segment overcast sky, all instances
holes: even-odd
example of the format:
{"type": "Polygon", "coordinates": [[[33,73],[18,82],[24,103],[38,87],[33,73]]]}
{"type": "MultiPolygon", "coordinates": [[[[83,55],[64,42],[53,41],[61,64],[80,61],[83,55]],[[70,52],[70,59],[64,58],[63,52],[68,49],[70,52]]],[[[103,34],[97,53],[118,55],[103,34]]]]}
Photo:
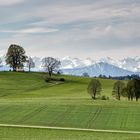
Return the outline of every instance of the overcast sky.
{"type": "Polygon", "coordinates": [[[61,57],[68,56],[81,58],[83,59],[88,57],[95,58],[105,57],[107,56],[118,59],[129,56],[140,56],[140,0],[0,0],[0,55],[5,53],[10,44],[18,44],[25,48],[28,55],[41,57],[46,56],[61,57]]]}

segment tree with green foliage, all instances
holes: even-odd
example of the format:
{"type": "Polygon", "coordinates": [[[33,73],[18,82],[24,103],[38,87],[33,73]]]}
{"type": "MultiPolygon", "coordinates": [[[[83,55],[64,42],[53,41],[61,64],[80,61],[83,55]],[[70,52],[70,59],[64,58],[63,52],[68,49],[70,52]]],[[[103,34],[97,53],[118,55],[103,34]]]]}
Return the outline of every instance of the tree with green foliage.
{"type": "Polygon", "coordinates": [[[27,61],[27,66],[29,70],[30,73],[31,69],[31,68],[35,68],[35,64],[32,58],[30,56],[27,61]]]}
{"type": "Polygon", "coordinates": [[[134,88],[134,84],[133,80],[130,80],[127,84],[126,89],[125,87],[126,96],[129,98],[127,99],[133,101],[134,96],[135,98],[134,88]]]}
{"type": "Polygon", "coordinates": [[[61,62],[54,58],[50,57],[46,57],[42,59],[42,67],[44,67],[46,71],[46,73],[47,71],[50,77],[51,77],[54,71],[55,72],[57,73],[60,65],[61,65],[61,62]]]}
{"type": "Polygon", "coordinates": [[[140,97],[140,80],[138,79],[133,79],[134,85],[134,89],[136,101],[138,101],[138,100],[140,97]]]}
{"type": "Polygon", "coordinates": [[[112,93],[114,97],[115,95],[116,99],[120,100],[122,93],[123,95],[123,90],[125,86],[125,84],[121,81],[116,81],[114,84],[114,85],[112,93]]]}
{"type": "Polygon", "coordinates": [[[84,77],[90,77],[88,73],[86,72],[85,72],[81,75],[84,77]]]}
{"type": "Polygon", "coordinates": [[[87,89],[89,94],[90,94],[93,100],[97,99],[96,98],[96,96],[98,93],[99,95],[102,89],[102,86],[99,80],[95,79],[92,79],[89,84],[87,89]]]}
{"type": "Polygon", "coordinates": [[[137,79],[130,80],[127,84],[126,88],[124,88],[124,92],[126,96],[127,96],[129,101],[131,100],[132,102],[135,97],[137,102],[140,97],[140,80],[136,78],[137,79]]]}
{"type": "Polygon", "coordinates": [[[12,71],[17,71],[17,69],[22,69],[24,66],[25,61],[26,63],[27,56],[25,54],[25,50],[20,46],[15,44],[11,44],[9,48],[8,49],[6,56],[6,61],[7,65],[8,65],[14,70],[12,71]]]}
{"type": "Polygon", "coordinates": [[[134,80],[130,80],[127,84],[126,91],[128,98],[128,100],[134,101],[133,100],[135,97],[137,102],[140,97],[140,80],[138,79],[132,79],[134,80]]]}

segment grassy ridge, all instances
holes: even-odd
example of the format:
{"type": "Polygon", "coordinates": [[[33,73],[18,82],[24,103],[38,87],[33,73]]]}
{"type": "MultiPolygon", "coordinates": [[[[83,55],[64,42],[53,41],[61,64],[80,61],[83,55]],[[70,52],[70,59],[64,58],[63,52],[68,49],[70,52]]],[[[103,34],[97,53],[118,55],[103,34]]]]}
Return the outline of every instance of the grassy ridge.
{"type": "MultiPolygon", "coordinates": [[[[43,78],[44,74],[42,73],[21,73],[5,72],[1,72],[0,75],[0,123],[13,124],[41,125],[44,126],[58,126],[67,127],[86,128],[103,129],[122,130],[127,130],[140,131],[140,123],[139,119],[140,113],[140,102],[128,102],[127,100],[117,101],[113,99],[111,94],[113,85],[115,81],[106,79],[98,79],[101,81],[103,89],[102,94],[110,97],[110,101],[100,101],[102,100],[93,101],[87,93],[86,89],[90,79],[86,78],[70,76],[63,76],[66,80],[66,82],[57,84],[55,82],[51,83],[46,83],[43,78]]],[[[100,133],[90,133],[91,137],[88,137],[84,132],[68,132],[68,138],[70,135],[72,140],[78,138],[76,139],[84,138],[84,133],[86,139],[92,139],[93,135],[94,134],[96,139],[101,139],[108,134],[103,133],[100,138],[99,135],[100,133]],[[71,135],[75,134],[77,133],[77,136],[73,137],[71,135]]],[[[9,132],[8,136],[10,137],[11,133],[15,133],[17,128],[2,128],[1,126],[0,130],[2,135],[1,137],[5,137],[4,132],[9,132]]],[[[46,133],[51,134],[50,130],[40,130],[40,137],[47,138],[46,133]]],[[[28,139],[27,129],[17,129],[18,132],[16,136],[20,135],[21,131],[25,132],[26,139],[28,139]]],[[[64,137],[65,140],[67,136],[67,134],[60,135],[64,132],[56,131],[56,135],[64,137]]],[[[31,129],[29,134],[35,134],[37,130],[31,129]]],[[[119,137],[123,136],[119,134],[114,135],[109,139],[112,140],[113,136],[119,137]]],[[[59,137],[55,138],[59,140],[59,137]]],[[[11,140],[15,138],[13,137],[11,140]]],[[[30,138],[33,139],[33,137],[30,138]]]]}
{"type": "MultiPolygon", "coordinates": [[[[86,89],[87,89],[87,86],[90,80],[89,78],[78,77],[70,76],[63,76],[66,80],[65,84],[61,84],[52,88],[47,88],[52,85],[44,82],[43,78],[44,74],[42,73],[24,73],[4,72],[0,72],[0,93],[0,97],[4,97],[8,96],[8,98],[28,98],[32,97],[30,98],[58,97],[70,97],[68,98],[74,97],[74,98],[78,97],[89,98],[89,94],[88,96],[86,89]]],[[[112,80],[100,79],[101,82],[103,87],[102,93],[103,95],[107,95],[111,97],[111,95],[113,84],[116,81],[112,80]]]]}

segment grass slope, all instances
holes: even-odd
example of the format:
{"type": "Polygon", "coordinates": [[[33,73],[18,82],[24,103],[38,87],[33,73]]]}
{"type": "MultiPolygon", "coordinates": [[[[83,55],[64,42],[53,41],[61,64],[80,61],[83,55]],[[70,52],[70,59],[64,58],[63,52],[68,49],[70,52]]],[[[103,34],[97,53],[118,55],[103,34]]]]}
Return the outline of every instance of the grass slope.
{"type": "MultiPolygon", "coordinates": [[[[1,72],[0,75],[0,123],[11,124],[23,124],[32,125],[53,126],[72,127],[79,128],[104,129],[123,130],[127,130],[140,131],[140,123],[139,119],[140,113],[140,102],[129,102],[125,100],[121,101],[117,101],[112,98],[111,94],[113,85],[115,81],[113,80],[100,79],[102,84],[103,88],[102,94],[110,97],[110,101],[93,101],[87,93],[86,89],[87,85],[90,80],[89,78],[85,78],[70,76],[63,76],[66,80],[66,82],[57,84],[55,83],[45,83],[43,79],[44,73],[21,73],[5,72],[1,72]]],[[[1,137],[5,137],[4,133],[8,131],[8,128],[2,128],[2,126],[0,130],[2,135],[1,137]]],[[[44,133],[50,133],[50,130],[40,130],[41,136],[45,138],[44,133]]],[[[10,132],[12,133],[16,132],[16,128],[11,128],[9,132],[8,136],[10,136],[10,132]]],[[[82,132],[69,132],[68,137],[74,133],[82,135],[82,132]]],[[[97,139],[100,133],[92,133],[91,136],[95,135],[97,139]]],[[[31,132],[29,133],[35,133],[36,130],[30,128],[31,132]]],[[[26,134],[27,129],[22,129],[25,132],[27,140],[28,134],[26,134]]],[[[56,131],[56,134],[61,135],[62,132],[56,131]]],[[[108,134],[104,134],[100,136],[104,139],[104,135],[108,134]]],[[[64,140],[67,135],[68,134],[64,134],[64,140]]],[[[21,130],[21,129],[17,128],[17,132],[21,130]]],[[[114,136],[121,137],[120,134],[114,136]]],[[[16,135],[20,135],[21,131],[16,135]]],[[[79,136],[77,139],[81,137],[79,136]]],[[[112,137],[113,140],[113,134],[112,137]]]]}

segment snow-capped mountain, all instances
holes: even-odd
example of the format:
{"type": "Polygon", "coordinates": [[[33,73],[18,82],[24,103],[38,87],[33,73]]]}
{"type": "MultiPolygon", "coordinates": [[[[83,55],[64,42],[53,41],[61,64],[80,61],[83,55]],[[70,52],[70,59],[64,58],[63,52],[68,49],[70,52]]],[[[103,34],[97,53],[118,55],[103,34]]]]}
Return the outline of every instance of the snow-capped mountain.
{"type": "Polygon", "coordinates": [[[89,74],[89,76],[99,76],[100,74],[108,76],[122,76],[131,75],[135,73],[127,70],[125,70],[123,69],[107,63],[101,62],[99,63],[97,63],[93,65],[81,68],[69,69],[63,69],[63,72],[66,74],[75,75],[82,76],[85,72],[89,74]]]}
{"type": "MultiPolygon", "coordinates": [[[[72,58],[68,56],[65,57],[58,60],[62,61],[61,62],[61,66],[60,68],[63,72],[65,74],[81,75],[85,72],[86,72],[91,76],[97,76],[101,74],[104,75],[109,76],[118,76],[129,75],[137,73],[140,73],[140,57],[128,58],[127,58],[120,60],[115,60],[109,57],[104,58],[97,60],[93,60],[90,58],[88,58],[84,60],[82,60],[78,58],[72,58]]],[[[35,68],[32,69],[32,71],[43,71],[42,65],[41,58],[37,57],[32,57],[32,58],[35,63],[35,68]]],[[[6,66],[5,60],[5,56],[1,56],[0,58],[2,61],[2,63],[0,65],[0,71],[6,71],[10,69],[8,68],[10,67],[6,66]]],[[[26,67],[25,70],[27,69],[26,67]]]]}
{"type": "Polygon", "coordinates": [[[109,57],[103,58],[99,60],[93,60],[89,58],[88,58],[85,60],[81,60],[77,58],[74,58],[66,57],[62,59],[61,60],[61,65],[62,63],[61,68],[64,69],[70,69],[81,68],[93,65],[99,63],[104,62],[102,63],[107,63],[113,65],[122,69],[134,72],[140,72],[140,57],[128,58],[127,58],[120,60],[115,60],[109,57]]]}
{"type": "Polygon", "coordinates": [[[65,57],[61,59],[60,58],[61,64],[61,69],[68,69],[79,68],[87,66],[89,66],[95,63],[92,59],[88,58],[84,60],[81,60],[77,58],[72,58],[68,56],[65,57]]]}
{"type": "Polygon", "coordinates": [[[41,60],[43,60],[41,58],[34,56],[36,57],[32,57],[33,61],[35,64],[35,68],[33,68],[33,71],[42,71],[42,64],[41,60]]]}
{"type": "Polygon", "coordinates": [[[126,58],[120,61],[121,63],[121,67],[128,70],[135,72],[140,72],[140,57],[131,58],[129,57],[127,58],[126,58]]]}

